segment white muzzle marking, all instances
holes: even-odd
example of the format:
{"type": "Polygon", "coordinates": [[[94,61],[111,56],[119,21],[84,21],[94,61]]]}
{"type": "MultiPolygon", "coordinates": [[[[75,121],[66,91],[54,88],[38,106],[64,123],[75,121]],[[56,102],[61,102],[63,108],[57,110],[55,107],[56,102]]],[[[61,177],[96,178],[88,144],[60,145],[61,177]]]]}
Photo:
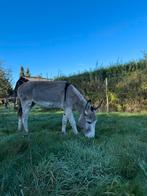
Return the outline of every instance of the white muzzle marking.
{"type": "Polygon", "coordinates": [[[94,121],[90,126],[89,131],[85,133],[85,136],[89,138],[94,138],[95,136],[95,129],[96,121],[94,121]]]}

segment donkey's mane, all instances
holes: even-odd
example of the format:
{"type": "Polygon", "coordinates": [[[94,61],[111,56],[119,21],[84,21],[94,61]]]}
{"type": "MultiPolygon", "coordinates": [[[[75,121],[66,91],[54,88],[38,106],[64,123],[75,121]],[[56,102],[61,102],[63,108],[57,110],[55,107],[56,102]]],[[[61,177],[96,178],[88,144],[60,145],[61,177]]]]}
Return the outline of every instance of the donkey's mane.
{"type": "Polygon", "coordinates": [[[79,90],[77,90],[73,85],[73,91],[74,91],[77,98],[76,106],[77,104],[77,110],[79,110],[81,112],[84,108],[87,102],[86,100],[79,90]]]}

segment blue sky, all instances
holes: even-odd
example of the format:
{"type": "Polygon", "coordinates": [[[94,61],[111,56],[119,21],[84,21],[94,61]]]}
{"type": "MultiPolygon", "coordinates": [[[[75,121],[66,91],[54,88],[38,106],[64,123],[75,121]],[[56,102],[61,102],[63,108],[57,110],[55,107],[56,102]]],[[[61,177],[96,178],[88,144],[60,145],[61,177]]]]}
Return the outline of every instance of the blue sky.
{"type": "Polygon", "coordinates": [[[20,65],[23,65],[25,69],[29,67],[32,75],[39,75],[51,77],[57,76],[59,74],[64,74],[66,75],[96,68],[96,63],[98,60],[98,66],[106,66],[116,62],[118,58],[124,62],[134,59],[138,59],[143,56],[142,51],[147,51],[147,1],[117,0],[105,0],[101,1],[97,0],[12,0],[0,0],[0,58],[4,63],[5,67],[12,69],[13,82],[15,83],[19,76],[20,65]]]}

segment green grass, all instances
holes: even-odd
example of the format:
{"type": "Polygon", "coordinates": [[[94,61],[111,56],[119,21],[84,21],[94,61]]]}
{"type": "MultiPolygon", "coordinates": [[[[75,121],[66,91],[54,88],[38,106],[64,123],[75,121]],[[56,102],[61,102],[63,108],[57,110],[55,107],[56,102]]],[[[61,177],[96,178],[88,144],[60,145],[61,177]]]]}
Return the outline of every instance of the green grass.
{"type": "Polygon", "coordinates": [[[0,195],[13,195],[44,196],[48,195],[83,196],[99,196],[103,195],[130,196],[146,196],[147,190],[147,114],[113,113],[108,114],[102,113],[97,115],[96,139],[86,139],[81,132],[78,136],[74,136],[69,125],[66,136],[61,135],[61,124],[62,112],[41,111],[40,109],[35,109],[30,113],[29,124],[30,132],[27,137],[17,131],[17,115],[12,109],[7,110],[1,107],[0,110],[0,195]]]}

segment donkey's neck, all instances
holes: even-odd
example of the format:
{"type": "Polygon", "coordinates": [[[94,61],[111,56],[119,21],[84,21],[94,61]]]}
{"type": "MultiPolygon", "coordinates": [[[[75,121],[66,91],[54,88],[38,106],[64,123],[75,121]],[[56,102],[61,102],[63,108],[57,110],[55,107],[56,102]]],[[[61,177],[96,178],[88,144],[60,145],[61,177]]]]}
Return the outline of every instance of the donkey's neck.
{"type": "Polygon", "coordinates": [[[83,95],[74,87],[73,88],[75,96],[75,100],[74,103],[75,101],[74,105],[75,109],[80,113],[82,113],[84,110],[85,106],[87,102],[83,95]]]}

